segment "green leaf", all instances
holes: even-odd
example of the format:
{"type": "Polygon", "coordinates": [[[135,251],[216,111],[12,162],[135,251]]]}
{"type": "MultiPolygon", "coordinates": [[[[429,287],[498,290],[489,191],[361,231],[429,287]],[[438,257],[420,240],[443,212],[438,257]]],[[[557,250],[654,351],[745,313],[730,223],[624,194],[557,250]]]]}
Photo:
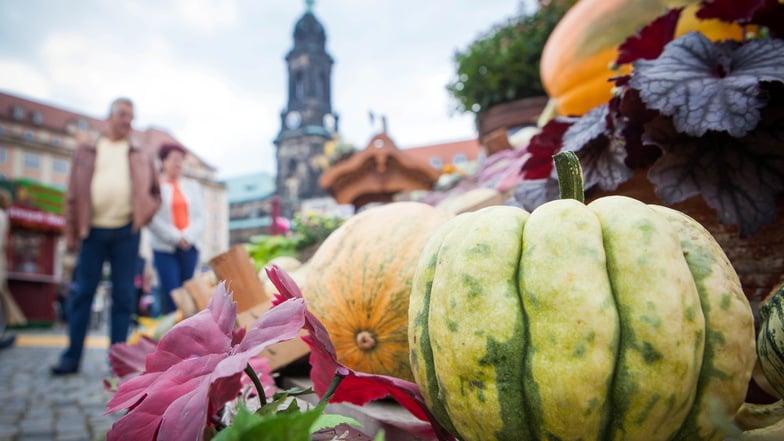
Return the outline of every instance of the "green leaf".
{"type": "Polygon", "coordinates": [[[329,414],[322,414],[316,421],[311,428],[312,433],[316,432],[323,429],[335,427],[341,424],[348,424],[356,427],[360,427],[361,423],[354,419],[346,416],[341,415],[329,414]]]}
{"type": "Polygon", "coordinates": [[[310,441],[313,430],[314,424],[322,414],[327,404],[323,404],[310,410],[300,412],[278,413],[269,415],[251,414],[244,409],[240,409],[231,426],[219,432],[213,441],[277,441],[281,440],[294,441],[310,441]]]}

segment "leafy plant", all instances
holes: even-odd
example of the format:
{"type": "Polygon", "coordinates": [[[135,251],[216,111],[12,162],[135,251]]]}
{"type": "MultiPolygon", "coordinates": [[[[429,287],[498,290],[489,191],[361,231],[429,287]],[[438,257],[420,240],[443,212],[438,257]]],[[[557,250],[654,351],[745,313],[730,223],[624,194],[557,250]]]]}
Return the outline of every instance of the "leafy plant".
{"type": "Polygon", "coordinates": [[[257,268],[260,269],[273,259],[282,256],[296,257],[298,253],[311,246],[321,243],[330,234],[341,225],[344,219],[338,216],[313,213],[303,214],[296,213],[292,226],[292,231],[284,235],[259,235],[252,237],[246,247],[257,268]]]}
{"type": "Polygon", "coordinates": [[[494,105],[528,97],[545,95],[539,76],[539,61],[545,42],[555,26],[574,1],[554,1],[538,9],[534,14],[515,17],[502,24],[497,25],[485,34],[480,36],[464,50],[455,53],[453,60],[457,68],[457,78],[447,85],[447,89],[456,102],[456,111],[479,113],[484,112],[494,105]]]}
{"type": "Polygon", "coordinates": [[[273,306],[246,330],[234,328],[237,316],[236,305],[222,284],[218,286],[206,309],[180,322],[158,342],[143,336],[138,345],[116,344],[109,349],[112,368],[120,378],[116,383],[116,393],[107,406],[109,412],[128,410],[113,426],[107,435],[107,440],[123,439],[146,440],[181,439],[249,440],[274,439],[308,440],[315,430],[343,423],[356,424],[352,419],[337,415],[324,415],[326,402],[348,402],[361,405],[375,399],[391,396],[418,418],[431,421],[435,434],[443,441],[455,440],[432,418],[417,385],[397,378],[355,372],[339,363],[326,329],[306,308],[299,288],[287,274],[274,265],[266,268],[270,279],[280,292],[273,301],[273,306]],[[271,377],[263,362],[256,355],[270,345],[297,337],[301,328],[308,330],[308,336],[302,337],[311,348],[310,362],[313,390],[296,389],[270,394],[271,377]],[[315,391],[322,398],[315,408],[302,408],[292,398],[315,391]],[[220,414],[226,412],[226,405],[244,397],[236,413],[226,425],[220,423],[220,414]],[[259,403],[258,410],[251,412],[247,405],[254,401],[259,403]],[[251,398],[244,386],[252,387],[256,392],[251,398]]]}
{"type": "Polygon", "coordinates": [[[784,192],[784,49],[784,5],[776,0],[751,0],[746,2],[715,0],[702,2],[698,17],[720,19],[758,28],[758,33],[742,42],[730,41],[712,42],[701,34],[693,32],[673,40],[674,31],[681,9],[671,10],[621,45],[618,64],[633,63],[632,75],[616,78],[617,93],[607,104],[597,107],[579,119],[560,118],[550,122],[528,147],[532,157],[522,168],[522,173],[530,179],[518,188],[517,199],[526,208],[530,209],[557,196],[557,184],[548,159],[561,149],[575,151],[583,165],[586,189],[592,186],[610,192],[631,177],[635,170],[649,168],[648,177],[662,201],[671,205],[699,194],[717,213],[721,223],[739,225],[742,238],[775,220],[777,197],[784,192]]]}

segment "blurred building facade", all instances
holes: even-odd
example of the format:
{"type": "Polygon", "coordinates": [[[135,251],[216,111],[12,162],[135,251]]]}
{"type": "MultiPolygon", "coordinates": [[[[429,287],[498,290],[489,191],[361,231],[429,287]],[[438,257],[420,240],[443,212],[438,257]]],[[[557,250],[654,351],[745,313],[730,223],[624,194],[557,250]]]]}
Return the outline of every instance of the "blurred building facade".
{"type": "MultiPolygon", "coordinates": [[[[0,91],[0,178],[11,179],[25,178],[63,189],[67,186],[70,169],[70,158],[77,144],[77,138],[83,136],[94,136],[103,130],[106,121],[76,111],[0,91]]],[[[200,258],[205,262],[215,255],[228,249],[228,204],[224,185],[216,179],[216,169],[189,150],[185,162],[185,174],[201,183],[205,196],[206,225],[200,258]]],[[[136,143],[157,159],[157,148],[165,141],[180,142],[164,129],[148,128],[143,130],[134,130],[132,136],[136,143]]],[[[141,251],[144,258],[152,255],[144,244],[141,251]]]]}
{"type": "Polygon", "coordinates": [[[271,198],[275,193],[275,178],[267,173],[261,172],[229,178],[224,181],[227,195],[229,210],[229,245],[232,246],[249,242],[252,237],[261,234],[269,234],[272,221],[272,207],[271,198]]]}

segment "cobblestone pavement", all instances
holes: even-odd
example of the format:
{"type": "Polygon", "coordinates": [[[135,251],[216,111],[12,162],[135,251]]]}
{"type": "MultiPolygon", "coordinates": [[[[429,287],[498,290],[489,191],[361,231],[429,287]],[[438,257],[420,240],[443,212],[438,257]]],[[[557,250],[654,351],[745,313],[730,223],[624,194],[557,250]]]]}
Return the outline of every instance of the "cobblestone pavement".
{"type": "Polygon", "coordinates": [[[111,397],[110,393],[104,389],[102,380],[110,374],[107,358],[105,330],[90,330],[80,373],[56,378],[50,375],[49,368],[57,361],[66,341],[66,331],[63,325],[59,324],[47,329],[16,329],[9,331],[17,336],[17,341],[12,347],[0,350],[0,441],[88,441],[103,439],[106,432],[120,415],[104,415],[106,404],[111,397]]]}

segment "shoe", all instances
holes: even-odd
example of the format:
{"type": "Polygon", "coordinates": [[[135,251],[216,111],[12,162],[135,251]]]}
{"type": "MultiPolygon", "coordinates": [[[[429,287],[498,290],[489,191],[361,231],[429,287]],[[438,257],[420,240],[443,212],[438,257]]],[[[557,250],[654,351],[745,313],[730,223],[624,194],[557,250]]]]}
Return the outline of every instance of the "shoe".
{"type": "Polygon", "coordinates": [[[60,363],[51,367],[50,370],[51,374],[55,376],[69,375],[78,373],[78,367],[67,366],[62,363],[60,363]]]}

